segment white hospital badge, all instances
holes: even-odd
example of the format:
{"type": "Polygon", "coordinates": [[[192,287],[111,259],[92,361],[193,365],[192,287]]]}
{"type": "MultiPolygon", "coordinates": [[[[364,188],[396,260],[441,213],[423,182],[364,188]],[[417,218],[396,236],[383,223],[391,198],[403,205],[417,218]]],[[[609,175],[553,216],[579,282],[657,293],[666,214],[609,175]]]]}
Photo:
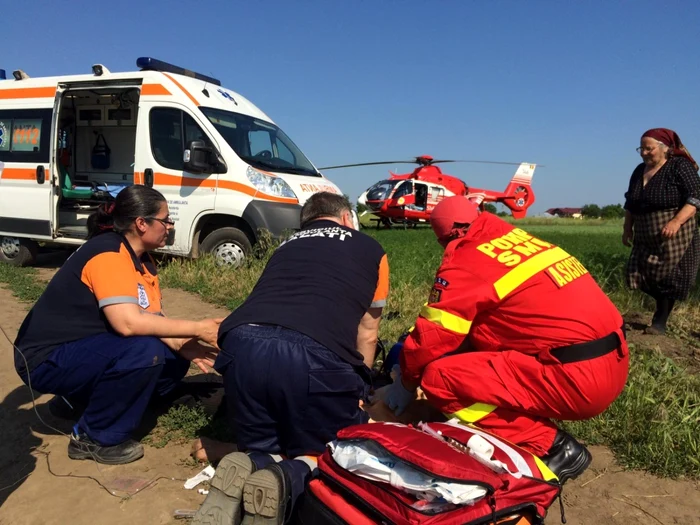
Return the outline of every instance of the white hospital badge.
{"type": "Polygon", "coordinates": [[[141,283],[137,283],[138,291],[138,303],[141,308],[146,309],[150,306],[150,303],[145,288],[141,283]]]}

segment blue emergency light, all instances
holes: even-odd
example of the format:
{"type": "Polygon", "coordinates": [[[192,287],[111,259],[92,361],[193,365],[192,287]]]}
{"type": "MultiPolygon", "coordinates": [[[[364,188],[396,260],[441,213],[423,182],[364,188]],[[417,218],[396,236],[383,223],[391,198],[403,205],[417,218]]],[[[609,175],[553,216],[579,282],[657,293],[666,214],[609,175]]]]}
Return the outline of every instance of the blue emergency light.
{"type": "Polygon", "coordinates": [[[137,59],[136,65],[143,70],[148,70],[178,74],[197,79],[213,84],[217,86],[221,86],[221,82],[217,79],[176,66],[150,57],[141,57],[137,59]]]}
{"type": "Polygon", "coordinates": [[[0,69],[0,80],[6,80],[6,73],[4,69],[0,69]]]}

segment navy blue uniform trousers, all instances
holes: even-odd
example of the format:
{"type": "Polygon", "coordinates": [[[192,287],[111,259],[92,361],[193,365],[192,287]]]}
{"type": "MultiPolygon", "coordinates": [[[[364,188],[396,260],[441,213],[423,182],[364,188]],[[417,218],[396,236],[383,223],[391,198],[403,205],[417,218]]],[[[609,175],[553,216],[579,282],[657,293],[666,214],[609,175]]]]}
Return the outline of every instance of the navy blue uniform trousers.
{"type": "Polygon", "coordinates": [[[146,336],[122,337],[108,332],[62,345],[55,349],[47,360],[35,368],[30,375],[32,388],[40,392],[64,396],[87,407],[76,425],[94,441],[102,445],[111,446],[127,441],[140,423],[149,402],[154,394],[167,395],[187,373],[189,361],[175,354],[159,338],[146,336]]]}
{"type": "MultiPolygon", "coordinates": [[[[223,376],[225,392],[239,450],[281,455],[291,458],[303,455],[315,456],[324,452],[326,443],[334,439],[339,430],[350,425],[368,422],[369,417],[359,406],[359,400],[366,398],[369,387],[360,374],[364,371],[354,367],[314,340],[298,332],[278,326],[266,325],[242,325],[230,331],[220,344],[221,350],[214,367],[223,376]]],[[[285,460],[280,463],[290,481],[293,503],[303,491],[306,478],[310,473],[304,462],[285,460]]]]}

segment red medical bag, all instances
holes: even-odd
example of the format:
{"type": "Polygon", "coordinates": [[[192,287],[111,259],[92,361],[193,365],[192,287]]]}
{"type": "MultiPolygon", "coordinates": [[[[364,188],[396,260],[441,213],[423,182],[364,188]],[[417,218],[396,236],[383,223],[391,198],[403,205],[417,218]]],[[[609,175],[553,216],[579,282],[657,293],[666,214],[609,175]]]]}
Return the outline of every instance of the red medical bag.
{"type": "Polygon", "coordinates": [[[335,460],[330,446],[319,459],[319,475],[308,484],[298,516],[298,522],[302,524],[336,524],[367,525],[371,524],[462,525],[532,525],[542,523],[549,507],[560,493],[560,487],[549,470],[533,455],[504,440],[475,427],[450,422],[422,424],[416,427],[395,423],[375,423],[352,426],[339,431],[336,443],[372,441],[389,457],[400,460],[413,468],[441,481],[481,486],[487,493],[472,504],[426,506],[414,496],[386,482],[370,480],[343,468],[335,460]],[[468,442],[476,434],[493,446],[492,459],[502,463],[507,469],[490,466],[469,453],[468,442]]]}

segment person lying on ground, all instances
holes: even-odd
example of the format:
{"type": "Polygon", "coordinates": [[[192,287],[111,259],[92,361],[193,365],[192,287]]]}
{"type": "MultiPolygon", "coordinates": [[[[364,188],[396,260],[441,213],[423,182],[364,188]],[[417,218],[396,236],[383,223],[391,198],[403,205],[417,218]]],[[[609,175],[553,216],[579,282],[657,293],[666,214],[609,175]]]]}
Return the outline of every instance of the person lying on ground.
{"type": "Polygon", "coordinates": [[[15,367],[21,379],[37,391],[63,397],[74,407],[82,407],[83,411],[73,429],[67,452],[71,459],[94,459],[100,463],[121,464],[134,461],[144,456],[143,446],[131,438],[153,394],[163,396],[171,392],[186,374],[192,361],[206,373],[218,354],[217,337],[221,318],[197,321],[168,319],[163,312],[161,294],[155,263],[149,252],[165,245],[174,224],[169,217],[166,200],[157,190],[141,185],[134,185],[121,191],[114,202],[103,205],[88,219],[89,239],[69,257],[52,279],[21,325],[15,344],[15,367]]]}
{"type": "Polygon", "coordinates": [[[370,368],[374,361],[381,313],[388,296],[389,271],[386,254],[379,243],[367,235],[354,229],[351,205],[344,196],[322,191],[311,196],[303,206],[300,217],[301,230],[293,235],[275,251],[247,300],[222,323],[219,336],[220,353],[214,366],[222,375],[238,452],[225,456],[219,464],[209,494],[194,519],[194,524],[213,523],[238,523],[243,513],[255,522],[281,523],[289,520],[315,464],[315,457],[323,453],[327,443],[336,437],[337,431],[349,425],[367,422],[368,416],[359,406],[370,390],[370,368]],[[236,488],[224,492],[223,486],[236,488]],[[259,504],[252,504],[254,494],[259,504]]]}
{"type": "Polygon", "coordinates": [[[540,458],[548,476],[562,483],[581,474],[591,463],[590,451],[550,420],[578,420],[592,418],[607,409],[623,390],[628,375],[629,359],[622,318],[618,310],[579,261],[554,244],[539,239],[487,212],[480,213],[476,204],[464,197],[456,196],[442,200],[432,211],[431,226],[445,251],[428,300],[406,340],[400,355],[400,378],[382,391],[375,402],[384,402],[399,415],[414,398],[419,384],[429,401],[445,415],[481,427],[516,444],[540,458]]]}

